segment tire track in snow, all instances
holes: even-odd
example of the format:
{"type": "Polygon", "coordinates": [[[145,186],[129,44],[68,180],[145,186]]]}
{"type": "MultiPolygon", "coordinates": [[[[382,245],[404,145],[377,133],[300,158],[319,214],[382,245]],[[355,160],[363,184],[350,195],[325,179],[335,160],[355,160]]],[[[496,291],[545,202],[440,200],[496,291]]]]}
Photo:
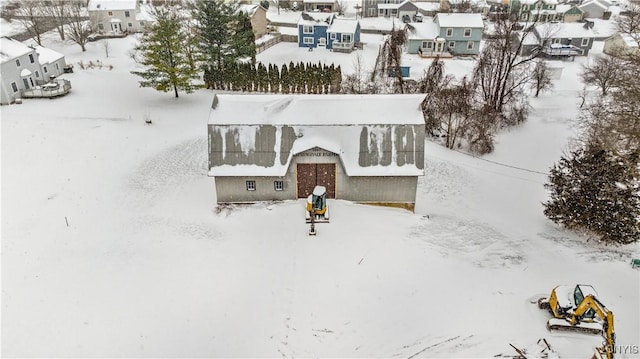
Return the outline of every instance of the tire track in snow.
{"type": "Polygon", "coordinates": [[[160,202],[178,194],[193,181],[207,175],[208,158],[207,153],[208,140],[204,138],[197,138],[182,142],[142,161],[126,182],[127,190],[131,193],[130,202],[139,214],[131,219],[134,228],[161,228],[172,237],[178,238],[187,237],[199,240],[205,240],[222,237],[220,233],[214,229],[212,224],[190,219],[176,215],[152,212],[152,208],[160,202]]]}
{"type": "Polygon", "coordinates": [[[469,256],[473,264],[479,267],[494,268],[507,267],[523,263],[526,257],[520,243],[515,241],[484,224],[470,221],[463,221],[455,217],[437,216],[428,220],[423,224],[415,226],[410,230],[409,238],[414,241],[418,238],[419,244],[425,244],[438,251],[444,256],[453,255],[463,258],[469,256]]]}
{"type": "Polygon", "coordinates": [[[183,142],[173,147],[167,149],[147,159],[141,163],[132,175],[128,182],[128,187],[132,189],[136,192],[137,196],[136,200],[148,204],[159,196],[168,192],[187,183],[191,180],[207,175],[207,150],[208,142],[206,138],[198,138],[183,142]]]}

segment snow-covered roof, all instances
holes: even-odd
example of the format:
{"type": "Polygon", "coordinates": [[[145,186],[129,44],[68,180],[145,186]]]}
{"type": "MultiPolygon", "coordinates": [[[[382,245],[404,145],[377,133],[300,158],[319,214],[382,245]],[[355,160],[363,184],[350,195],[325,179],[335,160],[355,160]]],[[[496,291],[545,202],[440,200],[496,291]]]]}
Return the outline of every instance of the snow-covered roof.
{"type": "Polygon", "coordinates": [[[482,15],[478,13],[437,13],[434,20],[438,23],[441,28],[453,28],[458,27],[471,28],[484,28],[484,23],[482,19],[482,15]]]}
{"type": "Polygon", "coordinates": [[[633,35],[621,33],[619,35],[620,37],[625,43],[628,47],[633,47],[638,48],[639,44],[637,39],[640,38],[640,33],[637,33],[632,36],[633,35]]]}
{"type": "Polygon", "coordinates": [[[36,46],[34,47],[38,55],[38,59],[40,64],[52,63],[64,57],[64,55],[58,52],[48,48],[40,46],[36,46]]]}
{"type": "Polygon", "coordinates": [[[321,4],[331,4],[335,3],[335,0],[303,0],[303,3],[321,4]]]}
{"type": "MultiPolygon", "coordinates": [[[[292,127],[297,136],[285,160],[281,162],[280,151],[275,151],[276,157],[272,165],[268,166],[262,166],[254,164],[225,164],[212,166],[208,172],[208,176],[273,176],[282,177],[286,175],[294,155],[310,150],[319,148],[337,154],[347,176],[424,176],[424,170],[413,163],[405,163],[399,166],[395,156],[392,156],[391,163],[384,165],[377,163],[366,166],[360,165],[360,137],[364,128],[369,135],[371,149],[381,150],[384,139],[389,138],[393,141],[409,142],[407,134],[396,136],[393,126],[377,125],[358,125],[344,126],[337,132],[335,127],[322,125],[293,125],[292,127]]],[[[227,125],[217,127],[223,137],[228,131],[232,131],[244,150],[255,148],[255,138],[260,126],[250,125],[227,125]]],[[[280,137],[283,125],[276,125],[276,137],[280,137]]],[[[222,155],[226,157],[226,149],[223,143],[222,155]]],[[[416,136],[413,132],[410,136],[416,136]]]]}
{"type": "Polygon", "coordinates": [[[602,8],[600,9],[605,10],[610,6],[598,0],[592,0],[584,3],[579,6],[580,9],[583,9],[595,6],[595,7],[602,8]]]}
{"type": "MultiPolygon", "coordinates": [[[[541,0],[520,0],[521,5],[522,4],[531,5],[536,3],[540,1],[541,0]]],[[[558,1],[556,0],[542,0],[542,3],[550,5],[554,5],[558,4],[558,1]]]]}
{"type": "Polygon", "coordinates": [[[97,11],[116,10],[132,10],[136,9],[136,5],[137,1],[135,0],[90,0],[88,6],[88,11],[94,11],[99,10],[97,11]]]}
{"type": "Polygon", "coordinates": [[[333,33],[355,33],[358,25],[358,21],[350,19],[340,19],[336,18],[326,32],[333,33]]]}
{"type": "MultiPolygon", "coordinates": [[[[214,126],[225,139],[227,131],[232,131],[243,151],[248,151],[254,147],[256,136],[262,125],[273,125],[276,129],[276,138],[280,138],[284,126],[291,127],[297,135],[288,156],[284,161],[280,159],[280,151],[275,151],[277,157],[272,165],[265,167],[252,164],[236,165],[223,164],[212,167],[208,174],[212,176],[243,176],[247,174],[265,176],[284,176],[294,155],[318,147],[337,154],[348,176],[381,176],[385,175],[406,176],[424,175],[424,171],[411,162],[399,166],[394,155],[389,164],[372,163],[368,166],[360,166],[360,138],[365,130],[372,146],[380,152],[384,141],[393,140],[392,148],[396,148],[396,141],[407,142],[415,138],[415,133],[396,132],[396,125],[424,125],[424,118],[420,107],[425,95],[244,95],[218,94],[214,97],[208,123],[214,126]]],[[[224,159],[226,150],[224,142],[222,150],[224,159]]]]}
{"type": "Polygon", "coordinates": [[[588,23],[549,23],[539,24],[535,26],[535,30],[540,38],[544,39],[547,38],[591,38],[595,37],[594,31],[585,25],[588,23]]]}
{"type": "Polygon", "coordinates": [[[425,39],[435,39],[439,34],[439,29],[438,25],[429,19],[425,19],[422,23],[410,23],[405,26],[408,30],[408,39],[414,39],[418,40],[425,39]]]}
{"type": "Polygon", "coordinates": [[[0,40],[0,59],[1,63],[3,63],[24,55],[34,50],[23,43],[8,37],[2,37],[0,40]]]}
{"type": "Polygon", "coordinates": [[[302,12],[298,21],[297,25],[309,25],[313,26],[318,25],[323,25],[328,26],[332,21],[335,17],[335,13],[311,12],[302,12]]]}
{"type": "Polygon", "coordinates": [[[331,126],[365,124],[423,124],[424,120],[420,107],[424,95],[417,94],[405,95],[290,95],[235,95],[217,94],[214,98],[208,123],[213,125],[234,124],[245,125],[249,124],[294,125],[314,125],[331,126]],[[359,114],[356,116],[344,116],[351,113],[359,114]]]}
{"type": "Polygon", "coordinates": [[[421,10],[426,11],[439,11],[441,6],[439,2],[417,2],[413,3],[421,10]]]}
{"type": "Polygon", "coordinates": [[[250,16],[254,16],[253,15],[260,5],[254,4],[240,4],[237,11],[239,12],[243,12],[250,16]]]}
{"type": "Polygon", "coordinates": [[[572,4],[560,4],[556,6],[556,11],[560,13],[564,13],[575,7],[576,8],[580,10],[581,10],[580,8],[572,4]]]}

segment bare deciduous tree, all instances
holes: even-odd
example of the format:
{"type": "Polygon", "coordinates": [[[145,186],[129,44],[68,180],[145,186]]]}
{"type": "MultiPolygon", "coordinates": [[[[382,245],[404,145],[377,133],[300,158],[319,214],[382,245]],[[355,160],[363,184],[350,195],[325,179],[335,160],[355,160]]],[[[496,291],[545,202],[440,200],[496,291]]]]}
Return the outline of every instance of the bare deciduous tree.
{"type": "Polygon", "coordinates": [[[81,48],[83,52],[86,51],[86,45],[89,40],[89,36],[92,32],[91,25],[85,16],[86,8],[83,7],[81,2],[72,2],[67,5],[68,17],[69,22],[67,26],[69,39],[78,44],[81,48]]]}
{"type": "Polygon", "coordinates": [[[620,75],[623,70],[623,65],[621,58],[604,55],[596,57],[595,61],[582,66],[584,71],[580,74],[582,79],[585,84],[595,86],[599,88],[603,97],[611,90],[619,86],[620,75]]]}
{"type": "Polygon", "coordinates": [[[394,28],[386,39],[382,46],[383,76],[387,74],[389,70],[396,79],[396,91],[402,94],[405,92],[404,86],[404,82],[401,69],[401,61],[403,49],[406,39],[406,32],[402,29],[396,29],[394,28]]]}
{"type": "Polygon", "coordinates": [[[22,25],[27,33],[35,40],[38,45],[42,45],[41,35],[47,31],[45,12],[46,5],[44,0],[22,0],[17,3],[18,7],[14,10],[14,16],[22,25]]]}
{"type": "Polygon", "coordinates": [[[533,30],[533,25],[525,26],[522,32],[517,33],[518,23],[504,16],[495,21],[495,34],[485,42],[485,46],[480,54],[473,73],[473,80],[477,87],[486,113],[493,113],[493,117],[501,120],[507,124],[516,122],[509,111],[514,110],[518,112],[522,109],[513,105],[520,102],[517,97],[523,95],[523,88],[530,80],[529,62],[537,58],[540,53],[541,46],[535,49],[525,56],[521,56],[523,52],[523,41],[533,30]]]}
{"type": "Polygon", "coordinates": [[[539,93],[544,91],[549,90],[554,86],[551,80],[550,73],[547,63],[543,60],[539,59],[535,61],[532,75],[533,85],[535,89],[535,97],[538,97],[539,93]]]}

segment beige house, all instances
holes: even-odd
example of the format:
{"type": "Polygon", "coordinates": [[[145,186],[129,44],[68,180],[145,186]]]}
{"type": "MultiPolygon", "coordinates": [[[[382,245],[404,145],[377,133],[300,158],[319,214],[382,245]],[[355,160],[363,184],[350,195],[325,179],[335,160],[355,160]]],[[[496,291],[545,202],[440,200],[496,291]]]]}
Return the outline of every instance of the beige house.
{"type": "Polygon", "coordinates": [[[605,40],[604,45],[603,52],[608,55],[615,56],[623,57],[640,54],[639,43],[640,37],[640,33],[634,34],[623,34],[619,33],[605,40]]]}
{"type": "Polygon", "coordinates": [[[268,27],[267,29],[268,21],[266,15],[266,9],[260,5],[254,4],[244,4],[240,6],[238,11],[247,13],[250,19],[254,34],[256,39],[260,38],[268,32],[268,27]]]}

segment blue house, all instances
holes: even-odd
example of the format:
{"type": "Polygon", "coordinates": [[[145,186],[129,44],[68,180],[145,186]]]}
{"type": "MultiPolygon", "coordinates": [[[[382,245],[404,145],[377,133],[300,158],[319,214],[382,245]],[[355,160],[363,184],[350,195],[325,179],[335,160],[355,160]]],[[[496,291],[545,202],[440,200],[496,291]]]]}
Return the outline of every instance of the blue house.
{"type": "Polygon", "coordinates": [[[484,27],[482,15],[478,13],[439,13],[434,17],[434,21],[437,25],[439,29],[439,38],[443,39],[447,51],[453,55],[478,55],[484,27]]]}
{"type": "Polygon", "coordinates": [[[303,12],[298,22],[298,41],[299,47],[311,48],[315,48],[319,47],[338,52],[351,52],[360,40],[360,25],[358,20],[338,19],[334,13],[309,13],[303,12]]]}

